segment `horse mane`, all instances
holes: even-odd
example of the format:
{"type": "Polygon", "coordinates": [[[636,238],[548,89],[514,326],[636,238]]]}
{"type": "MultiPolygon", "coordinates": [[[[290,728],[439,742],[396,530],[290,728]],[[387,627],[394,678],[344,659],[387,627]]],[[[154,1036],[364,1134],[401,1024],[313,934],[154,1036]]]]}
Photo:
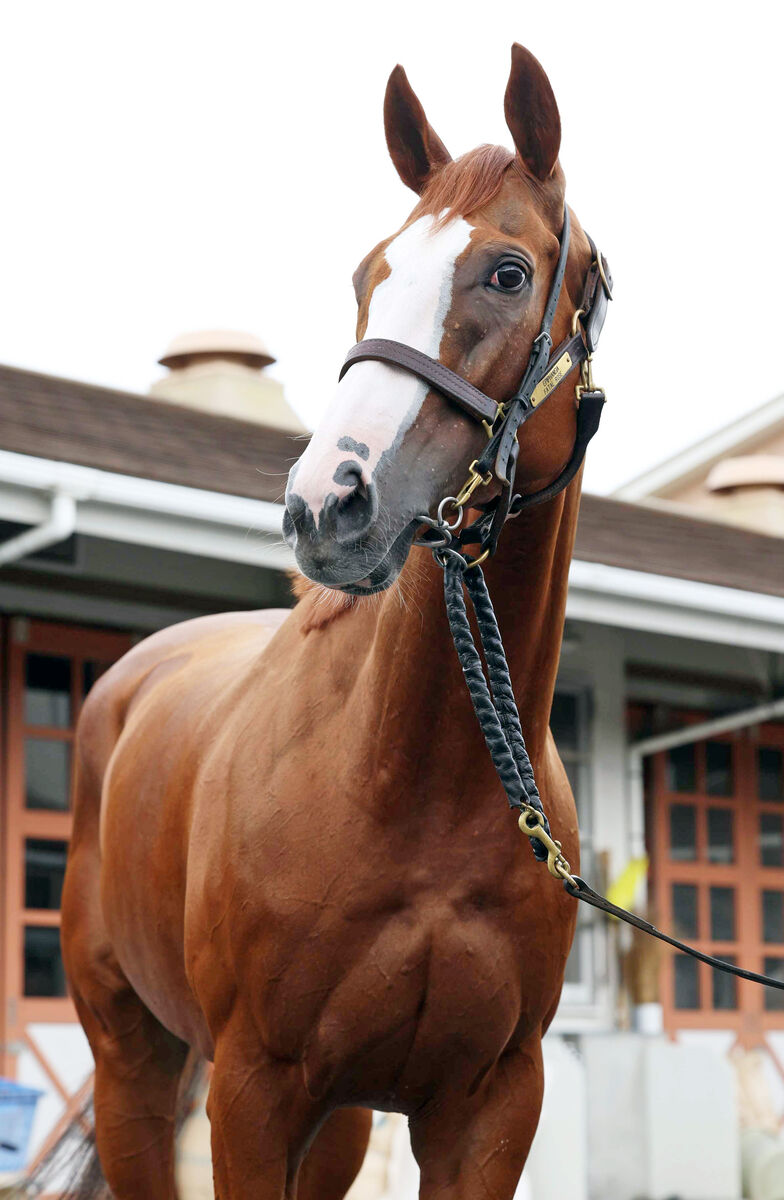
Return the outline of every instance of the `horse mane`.
{"type": "Polygon", "coordinates": [[[428,182],[412,215],[412,220],[431,213],[438,216],[438,226],[455,217],[466,217],[492,200],[500,191],[506,171],[515,160],[514,152],[500,146],[484,144],[446,164],[436,172],[428,182]]]}

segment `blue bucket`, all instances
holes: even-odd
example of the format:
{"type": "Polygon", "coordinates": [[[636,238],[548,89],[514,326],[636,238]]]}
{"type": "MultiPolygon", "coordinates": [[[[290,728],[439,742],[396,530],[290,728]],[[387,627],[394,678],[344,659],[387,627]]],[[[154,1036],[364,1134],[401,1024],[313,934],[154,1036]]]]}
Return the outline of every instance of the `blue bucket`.
{"type": "Polygon", "coordinates": [[[22,1170],[25,1166],[31,1129],[38,1099],[43,1093],[39,1090],[24,1086],[8,1079],[0,1078],[0,1172],[14,1172],[22,1170]]]}

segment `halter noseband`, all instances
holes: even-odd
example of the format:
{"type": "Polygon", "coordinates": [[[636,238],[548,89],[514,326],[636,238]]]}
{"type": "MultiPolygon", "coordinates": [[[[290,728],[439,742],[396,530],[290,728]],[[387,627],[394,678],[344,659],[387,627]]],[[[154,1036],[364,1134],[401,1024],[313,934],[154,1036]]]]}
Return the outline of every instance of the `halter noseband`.
{"type": "Polygon", "coordinates": [[[439,361],[404,343],[378,338],[361,341],[349,351],[340,372],[340,379],[358,361],[375,360],[398,366],[417,376],[484,426],[490,440],[482,455],[470,465],[468,480],[456,497],[446,497],[440,504],[437,520],[423,516],[422,522],[430,527],[431,535],[418,542],[435,550],[447,546],[481,545],[478,562],[494,552],[504,522],[525,508],[552,498],[571,482],[582,463],[588,444],[598,428],[605,399],[604,391],[593,384],[591,362],[606,316],[608,302],[612,299],[612,281],[607,263],[589,237],[593,258],[587,273],[580,305],[573,319],[570,335],[552,352],[551,330],[565,275],[570,242],[570,212],[565,208],[558,258],[540,328],[517,391],[506,401],[496,401],[439,361]],[[513,494],[518,449],[517,430],[578,366],[581,380],[576,386],[577,428],[572,455],[554,482],[530,495],[513,494]],[[480,484],[489,484],[494,476],[502,483],[501,494],[484,507],[480,519],[455,535],[465,505],[480,484]],[[458,518],[448,525],[443,515],[445,507],[455,508],[458,518]]]}

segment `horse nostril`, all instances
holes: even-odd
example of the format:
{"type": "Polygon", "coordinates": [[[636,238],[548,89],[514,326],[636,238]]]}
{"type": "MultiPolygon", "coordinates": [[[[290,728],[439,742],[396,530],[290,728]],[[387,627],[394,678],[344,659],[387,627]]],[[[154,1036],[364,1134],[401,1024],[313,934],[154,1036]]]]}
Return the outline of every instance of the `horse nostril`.
{"type": "Polygon", "coordinates": [[[339,499],[337,503],[338,511],[342,511],[353,504],[358,500],[366,502],[369,496],[369,488],[360,477],[356,482],[352,491],[339,499]]]}
{"type": "MultiPolygon", "coordinates": [[[[308,523],[309,511],[307,504],[297,493],[291,493],[286,497],[285,508],[282,524],[283,537],[291,547],[295,545],[298,534],[303,534],[308,523]]],[[[309,522],[313,526],[312,516],[309,522]]]]}
{"type": "Polygon", "coordinates": [[[357,539],[367,530],[374,520],[377,512],[375,484],[363,480],[362,470],[358,463],[350,461],[342,464],[335,473],[334,480],[342,487],[351,489],[339,498],[334,493],[329,497],[325,506],[325,514],[334,528],[334,535],[337,541],[343,543],[357,539]]]}

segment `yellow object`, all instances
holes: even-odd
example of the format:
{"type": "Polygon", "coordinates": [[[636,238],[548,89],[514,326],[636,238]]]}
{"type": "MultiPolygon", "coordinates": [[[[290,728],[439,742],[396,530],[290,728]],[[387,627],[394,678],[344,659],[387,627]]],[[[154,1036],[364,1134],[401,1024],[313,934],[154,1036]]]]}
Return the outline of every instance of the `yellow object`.
{"type": "Polygon", "coordinates": [[[637,858],[631,859],[621,873],[611,885],[608,890],[607,897],[612,903],[629,910],[632,907],[641,884],[647,875],[649,860],[647,854],[637,858]]]}

